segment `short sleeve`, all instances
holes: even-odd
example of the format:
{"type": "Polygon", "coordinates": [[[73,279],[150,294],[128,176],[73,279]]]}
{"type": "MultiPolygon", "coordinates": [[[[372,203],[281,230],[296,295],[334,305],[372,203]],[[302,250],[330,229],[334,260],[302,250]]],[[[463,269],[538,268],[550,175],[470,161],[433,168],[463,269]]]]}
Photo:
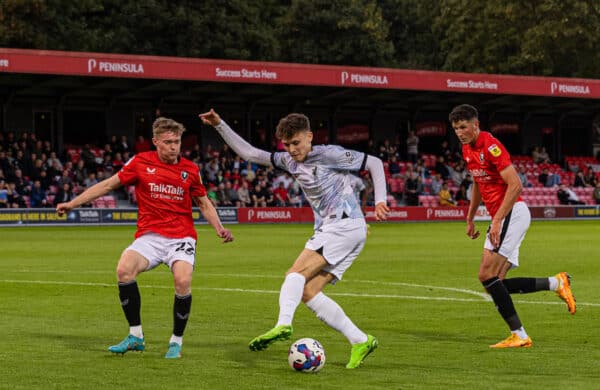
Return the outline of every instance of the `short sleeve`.
{"type": "Polygon", "coordinates": [[[487,152],[493,165],[497,168],[498,172],[500,172],[512,164],[511,160],[510,155],[502,143],[500,143],[496,138],[491,137],[487,145],[487,152]]]}
{"type": "Polygon", "coordinates": [[[334,169],[355,171],[359,171],[364,168],[367,156],[365,153],[343,148],[342,147],[330,145],[331,146],[324,147],[324,149],[320,155],[320,163],[330,168],[334,169]]]}
{"type": "Polygon", "coordinates": [[[122,168],[117,174],[122,185],[125,186],[133,184],[137,181],[137,177],[136,173],[137,163],[136,157],[134,156],[126,162],[122,168]]]}

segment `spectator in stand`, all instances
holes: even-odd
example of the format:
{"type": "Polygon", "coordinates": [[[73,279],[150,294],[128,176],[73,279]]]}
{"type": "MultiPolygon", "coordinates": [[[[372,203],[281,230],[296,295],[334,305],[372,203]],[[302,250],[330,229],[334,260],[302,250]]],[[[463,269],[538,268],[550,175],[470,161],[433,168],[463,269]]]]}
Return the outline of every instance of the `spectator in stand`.
{"type": "Polygon", "coordinates": [[[96,169],[96,162],[94,153],[93,153],[89,144],[85,144],[81,152],[80,158],[84,161],[84,164],[88,171],[95,171],[96,169]]]}
{"type": "Polygon", "coordinates": [[[587,182],[585,177],[583,171],[578,171],[575,176],[574,180],[573,187],[588,187],[589,185],[587,182]]]}
{"type": "Polygon", "coordinates": [[[0,179],[0,208],[9,208],[10,206],[8,196],[8,191],[7,186],[4,180],[0,179]]]}
{"type": "Polygon", "coordinates": [[[390,159],[388,167],[388,171],[391,177],[396,178],[401,177],[401,169],[396,156],[395,155],[390,157],[390,159]]]}
{"type": "Polygon", "coordinates": [[[456,202],[453,197],[448,187],[448,183],[444,182],[442,186],[442,188],[439,192],[439,200],[440,206],[456,206],[456,202]]]}
{"type": "Polygon", "coordinates": [[[388,161],[388,155],[387,150],[385,144],[381,144],[379,147],[379,151],[376,156],[385,162],[388,161]]]}
{"type": "Polygon", "coordinates": [[[144,152],[152,150],[151,149],[151,145],[149,141],[144,138],[145,137],[141,135],[137,137],[137,140],[134,146],[134,153],[136,154],[144,152]]]}
{"type": "Polygon", "coordinates": [[[41,186],[44,190],[48,191],[48,190],[52,184],[53,183],[53,179],[52,178],[48,176],[48,174],[46,170],[42,170],[40,173],[39,181],[41,182],[41,186]]]}
{"type": "Polygon", "coordinates": [[[432,179],[431,182],[431,194],[434,195],[438,195],[442,189],[443,187],[444,182],[442,178],[440,173],[436,173],[432,179]]]}
{"type": "Polygon", "coordinates": [[[534,146],[534,147],[531,154],[532,160],[535,164],[537,164],[541,162],[539,154],[540,154],[539,146],[534,146]]]}
{"type": "Polygon", "coordinates": [[[275,205],[279,207],[289,207],[290,203],[288,191],[285,186],[284,182],[279,182],[278,186],[273,190],[274,197],[275,201],[275,205]]]}
{"type": "Polygon", "coordinates": [[[529,181],[527,177],[526,171],[525,167],[522,166],[519,168],[518,175],[523,187],[532,187],[532,185],[529,181]]]}
{"type": "Polygon", "coordinates": [[[9,181],[15,183],[15,187],[18,193],[22,195],[24,195],[28,193],[30,189],[30,182],[26,181],[22,174],[22,171],[18,169],[17,168],[14,172],[13,177],[9,177],[9,181]]]}
{"type": "Polygon", "coordinates": [[[450,173],[450,180],[457,184],[461,183],[465,178],[467,173],[465,166],[464,159],[463,161],[462,158],[457,160],[459,161],[453,166],[448,166],[450,173]]]}
{"type": "Polygon", "coordinates": [[[443,140],[440,146],[440,150],[438,154],[439,156],[443,156],[446,162],[451,162],[454,158],[452,150],[449,146],[449,142],[447,140],[443,140]]]}
{"type": "Polygon", "coordinates": [[[585,175],[584,174],[585,181],[589,187],[595,188],[598,180],[597,181],[596,175],[592,167],[588,165],[585,175]]]}
{"type": "Polygon", "coordinates": [[[248,182],[244,180],[241,181],[241,186],[239,187],[237,191],[238,197],[240,203],[240,207],[251,207],[253,202],[248,187],[248,182]]]}
{"type": "Polygon", "coordinates": [[[72,185],[71,173],[70,172],[68,169],[64,169],[59,179],[57,180],[56,181],[57,185],[61,186],[65,184],[66,183],[72,185]]]}
{"type": "Polygon", "coordinates": [[[557,192],[557,196],[561,204],[566,205],[582,205],[586,203],[581,201],[580,201],[578,197],[574,191],[567,186],[561,183],[557,192]]]}
{"type": "Polygon", "coordinates": [[[422,190],[422,182],[419,181],[420,176],[416,172],[412,172],[409,178],[405,182],[405,194],[404,194],[407,206],[418,206],[419,202],[418,197],[422,190]]]}
{"type": "Polygon", "coordinates": [[[85,180],[88,176],[88,171],[85,166],[83,159],[79,159],[74,169],[73,174],[73,180],[77,183],[81,185],[83,185],[83,184],[85,180]]]}
{"type": "Polygon", "coordinates": [[[216,192],[217,200],[217,205],[220,207],[232,207],[233,203],[229,197],[227,192],[225,189],[225,184],[226,183],[222,182],[218,184],[216,192]]]}
{"type": "Polygon", "coordinates": [[[123,135],[120,138],[120,140],[117,145],[113,149],[114,151],[122,154],[131,150],[131,148],[129,144],[127,136],[123,135]]]}
{"type": "Polygon", "coordinates": [[[11,164],[6,151],[4,150],[0,150],[0,170],[1,170],[6,174],[4,175],[8,175],[8,171],[9,173],[11,169],[11,164]]]}
{"type": "Polygon", "coordinates": [[[538,179],[539,183],[541,184],[545,187],[553,187],[560,184],[560,176],[557,174],[550,173],[548,168],[544,168],[541,174],[539,174],[538,179]]]}
{"type": "Polygon", "coordinates": [[[455,196],[455,199],[457,203],[457,206],[468,206],[469,204],[469,197],[467,191],[467,189],[464,184],[461,183],[455,196]]]}
{"type": "Polygon", "coordinates": [[[441,174],[441,176],[444,180],[448,180],[450,176],[450,171],[446,163],[444,156],[438,156],[435,167],[436,172],[441,174]]]}
{"type": "Polygon", "coordinates": [[[600,181],[598,181],[596,182],[596,186],[594,189],[593,195],[593,199],[594,199],[596,204],[600,205],[600,181]]]}
{"type": "Polygon", "coordinates": [[[549,155],[546,150],[546,148],[542,146],[539,150],[538,157],[538,163],[543,163],[550,164],[551,162],[549,155]]]}
{"type": "Polygon", "coordinates": [[[217,187],[214,183],[209,183],[209,185],[207,189],[207,197],[215,208],[218,204],[217,187]]]}
{"type": "Polygon", "coordinates": [[[408,136],[406,141],[407,149],[407,154],[408,160],[415,164],[417,160],[419,152],[418,151],[419,138],[418,137],[413,130],[409,130],[408,132],[408,136]]]}
{"type": "Polygon", "coordinates": [[[30,194],[30,207],[35,208],[40,208],[49,206],[46,191],[42,188],[39,180],[35,180],[33,184],[30,194]]]}
{"type": "Polygon", "coordinates": [[[16,191],[14,183],[7,183],[8,208],[26,208],[27,206],[26,202],[24,198],[21,194],[16,191]]]}
{"type": "Polygon", "coordinates": [[[83,184],[85,188],[89,188],[94,185],[98,183],[98,180],[95,172],[91,172],[87,175],[89,176],[83,181],[83,184]]]}
{"type": "Polygon", "coordinates": [[[237,190],[233,188],[233,185],[231,181],[227,180],[224,182],[225,192],[225,193],[228,198],[231,202],[233,207],[240,207],[240,203],[238,194],[237,190]]]}
{"type": "Polygon", "coordinates": [[[262,189],[262,186],[258,182],[254,187],[252,191],[250,192],[251,200],[252,198],[253,207],[267,207],[267,202],[266,204],[268,194],[265,194],[262,189]]]}
{"type": "Polygon", "coordinates": [[[125,162],[123,160],[121,152],[116,152],[112,161],[112,168],[115,173],[119,171],[123,166],[125,162]]]}
{"type": "Polygon", "coordinates": [[[58,205],[59,203],[63,203],[68,202],[75,198],[75,195],[72,188],[71,184],[67,183],[64,183],[60,188],[54,199],[54,206],[58,205]]]}

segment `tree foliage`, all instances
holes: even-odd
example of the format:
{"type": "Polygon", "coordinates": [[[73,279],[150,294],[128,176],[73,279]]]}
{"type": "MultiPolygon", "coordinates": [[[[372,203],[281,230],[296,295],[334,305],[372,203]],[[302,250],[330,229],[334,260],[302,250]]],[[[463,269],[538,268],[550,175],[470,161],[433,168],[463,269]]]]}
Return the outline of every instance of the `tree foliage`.
{"type": "Polygon", "coordinates": [[[493,2],[474,2],[466,0],[441,0],[440,11],[434,22],[434,29],[440,38],[443,61],[442,69],[456,71],[558,76],[598,77],[600,73],[596,64],[600,63],[600,3],[596,0],[500,0],[493,2]]]}
{"type": "Polygon", "coordinates": [[[1,0],[0,5],[0,46],[6,47],[77,51],[88,51],[213,58],[408,68],[491,73],[600,78],[600,0],[503,0],[479,2],[468,0],[265,0],[258,2],[239,0],[204,2],[192,0],[17,0],[1,0]]]}

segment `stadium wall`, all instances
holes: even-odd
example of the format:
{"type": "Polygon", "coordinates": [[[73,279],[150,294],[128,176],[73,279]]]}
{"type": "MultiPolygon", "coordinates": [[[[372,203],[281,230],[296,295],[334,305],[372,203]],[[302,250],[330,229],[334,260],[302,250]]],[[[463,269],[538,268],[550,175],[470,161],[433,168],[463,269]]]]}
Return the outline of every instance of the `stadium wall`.
{"type": "MultiPolygon", "coordinates": [[[[53,209],[8,209],[0,210],[0,227],[9,226],[78,225],[133,225],[137,222],[138,212],[136,208],[120,209],[81,209],[73,210],[64,216],[58,216],[53,209]]],[[[309,207],[302,208],[217,208],[218,213],[224,224],[239,223],[313,223],[313,214],[309,207]]],[[[389,222],[450,221],[464,221],[467,214],[468,207],[396,207],[391,209],[389,222]]],[[[600,219],[600,206],[529,206],[533,220],[548,220],[557,219],[568,220],[591,219],[600,219]]],[[[490,220],[489,215],[482,206],[478,212],[476,220],[490,220]]],[[[197,223],[206,223],[199,210],[194,208],[193,217],[197,223]]],[[[372,222],[374,218],[373,208],[367,208],[366,213],[367,221],[372,222]]]]}

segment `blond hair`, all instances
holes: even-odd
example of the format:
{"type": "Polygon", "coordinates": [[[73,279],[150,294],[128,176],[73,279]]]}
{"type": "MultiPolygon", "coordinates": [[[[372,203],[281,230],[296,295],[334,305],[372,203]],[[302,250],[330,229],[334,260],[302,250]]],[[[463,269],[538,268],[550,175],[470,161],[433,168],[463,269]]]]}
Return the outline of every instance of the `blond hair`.
{"type": "Polygon", "coordinates": [[[159,117],[154,121],[153,126],[153,137],[157,137],[161,134],[168,132],[172,132],[180,136],[186,131],[185,127],[181,123],[177,122],[172,119],[164,117],[159,117]]]}

